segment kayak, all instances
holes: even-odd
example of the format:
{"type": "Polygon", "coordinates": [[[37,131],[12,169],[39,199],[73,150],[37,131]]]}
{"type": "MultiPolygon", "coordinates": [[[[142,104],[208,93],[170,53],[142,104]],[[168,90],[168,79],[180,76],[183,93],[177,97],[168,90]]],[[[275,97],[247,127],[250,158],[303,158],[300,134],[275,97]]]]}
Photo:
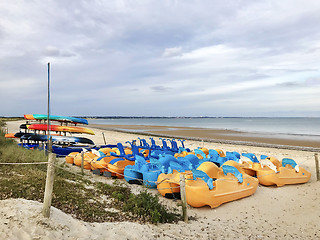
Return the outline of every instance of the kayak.
{"type": "MultiPolygon", "coordinates": [[[[52,140],[52,142],[57,142],[70,143],[74,144],[75,143],[86,144],[90,144],[94,145],[94,142],[90,139],[82,137],[64,136],[51,136],[52,140]]],[[[46,135],[42,135],[38,134],[26,133],[28,134],[23,134],[20,138],[23,140],[27,140],[36,141],[45,142],[48,140],[48,136],[46,135]]]]}
{"type": "MultiPolygon", "coordinates": [[[[69,126],[68,126],[50,125],[50,131],[63,132],[81,133],[85,133],[89,134],[94,135],[94,132],[90,129],[81,127],[69,126]]],[[[48,125],[44,124],[30,124],[32,125],[27,125],[28,129],[37,130],[47,131],[48,129],[48,125]]]]}
{"type": "Polygon", "coordinates": [[[6,135],[5,133],[5,138],[17,138],[14,133],[7,133],[6,135]]]}
{"type": "Polygon", "coordinates": [[[56,154],[58,158],[59,157],[64,157],[68,155],[73,152],[79,152],[79,153],[85,149],[89,151],[92,149],[96,149],[97,150],[102,147],[108,147],[112,148],[116,147],[116,145],[112,145],[94,146],[95,147],[89,146],[75,146],[67,147],[63,146],[53,145],[52,148],[52,152],[56,154]]]}
{"type": "MultiPolygon", "coordinates": [[[[88,121],[85,119],[73,117],[62,116],[50,115],[50,120],[64,122],[68,122],[78,124],[78,123],[83,124],[84,124],[88,125],[88,121]]],[[[24,118],[28,120],[46,120],[48,119],[48,115],[36,114],[32,114],[28,115],[24,115],[24,118]]]]}

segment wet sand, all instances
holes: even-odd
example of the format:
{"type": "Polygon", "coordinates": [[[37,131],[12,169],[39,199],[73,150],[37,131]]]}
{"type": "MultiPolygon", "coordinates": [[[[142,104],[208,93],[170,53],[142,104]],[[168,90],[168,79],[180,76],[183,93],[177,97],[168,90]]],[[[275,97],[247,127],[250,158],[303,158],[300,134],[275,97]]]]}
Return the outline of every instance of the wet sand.
{"type": "Polygon", "coordinates": [[[292,139],[287,136],[289,135],[273,134],[267,134],[253,133],[229,130],[220,130],[205,128],[179,127],[156,126],[142,125],[110,125],[90,124],[89,126],[94,128],[124,132],[133,133],[138,133],[152,136],[165,137],[177,137],[190,140],[201,140],[209,142],[236,144],[254,146],[261,146],[303,150],[314,151],[320,151],[320,137],[317,139],[307,139],[300,135],[292,135],[292,139]]]}

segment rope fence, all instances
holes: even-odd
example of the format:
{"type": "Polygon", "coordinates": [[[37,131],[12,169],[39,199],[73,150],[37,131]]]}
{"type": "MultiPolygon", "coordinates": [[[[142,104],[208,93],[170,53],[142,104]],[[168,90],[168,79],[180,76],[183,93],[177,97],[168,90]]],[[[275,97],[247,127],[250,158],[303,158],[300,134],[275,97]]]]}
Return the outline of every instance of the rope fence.
{"type": "Polygon", "coordinates": [[[11,162],[7,163],[0,162],[0,165],[29,165],[44,164],[48,164],[48,162],[36,162],[22,163],[9,163],[11,162]]]}
{"type": "MultiPolygon", "coordinates": [[[[121,173],[114,171],[106,167],[104,168],[99,168],[109,172],[115,174],[124,178],[126,178],[138,181],[142,183],[152,183],[156,185],[160,185],[162,183],[166,181],[166,183],[179,185],[179,183],[171,181],[167,181],[171,179],[167,178],[163,179],[159,182],[158,181],[146,180],[143,179],[125,175],[121,173]]],[[[48,162],[39,162],[19,163],[9,163],[11,162],[3,163],[1,161],[0,165],[31,165],[44,164],[48,164],[48,162]]],[[[73,171],[67,169],[56,164],[53,165],[58,168],[78,176],[82,178],[83,175],[73,171]]],[[[222,178],[216,179],[213,181],[232,181],[239,180],[235,177],[231,177],[228,179],[222,178]]],[[[269,175],[273,175],[279,173],[279,171],[275,172],[274,172],[258,176],[256,177],[259,178],[264,177],[269,175]]],[[[180,188],[180,186],[174,186],[176,187],[158,188],[158,190],[162,190],[175,189],[180,188]]],[[[192,178],[185,178],[186,181],[195,180],[192,178]]],[[[250,177],[243,177],[244,181],[246,179],[252,178],[250,177]]],[[[152,172],[158,172],[162,170],[156,170],[154,171],[149,171],[152,172]]],[[[190,175],[193,173],[186,173],[183,175],[190,175]]],[[[311,160],[307,160],[303,162],[301,163],[303,163],[311,160]]],[[[285,168],[284,168],[284,170],[290,170],[285,168]]],[[[183,174],[183,172],[180,173],[183,174]]]]}
{"type": "MultiPolygon", "coordinates": [[[[120,176],[124,178],[128,178],[134,180],[136,180],[142,182],[153,183],[157,185],[158,185],[167,180],[169,180],[169,178],[162,179],[162,181],[158,182],[159,181],[145,180],[144,180],[140,178],[133,178],[135,177],[125,175],[121,173],[114,171],[106,167],[102,168],[99,168],[105,170],[111,173],[113,173],[120,176]]],[[[0,162],[0,165],[31,165],[44,164],[48,164],[48,162],[37,162],[19,163],[18,162],[12,163],[8,162],[6,163],[0,162]]],[[[82,175],[66,169],[67,168],[60,167],[59,165],[55,164],[53,165],[58,168],[69,172],[77,175],[82,176],[82,175]]],[[[216,179],[213,181],[233,181],[238,179],[235,176],[234,178],[224,179],[218,178],[220,179],[216,179]]],[[[257,178],[276,174],[280,172],[278,171],[276,172],[274,172],[258,176],[257,177],[257,178]]],[[[147,171],[150,172],[159,172],[162,170],[155,170],[153,171],[147,171]]],[[[195,180],[192,178],[186,178],[186,181],[193,180],[195,180]]],[[[308,161],[312,161],[310,160],[306,160],[300,163],[302,164],[308,161]]],[[[167,183],[177,184],[176,182],[172,182],[168,181],[167,183]]],[[[193,173],[186,173],[184,175],[190,175],[193,173]]],[[[250,177],[245,177],[242,179],[248,179],[252,177],[250,177]]],[[[284,170],[288,170],[290,169],[285,169],[284,167],[284,170]]],[[[179,172],[182,173],[183,175],[183,172],[179,172]]],[[[172,187],[175,188],[177,187],[172,187]]]]}
{"type": "MultiPolygon", "coordinates": [[[[72,171],[60,166],[55,164],[54,166],[60,169],[73,174],[80,177],[83,177],[83,175],[76,172],[72,171]]],[[[86,176],[88,176],[87,174],[86,176]]]]}
{"type": "MultiPolygon", "coordinates": [[[[167,180],[169,180],[169,178],[161,179],[163,180],[159,182],[157,181],[148,180],[144,180],[140,178],[135,178],[131,176],[128,176],[118,172],[112,170],[106,167],[102,168],[99,168],[105,170],[111,173],[113,173],[124,178],[128,178],[134,180],[136,180],[142,182],[153,183],[157,185],[158,185],[167,180]]],[[[44,164],[48,164],[48,162],[33,162],[24,163],[14,162],[16,163],[9,162],[5,162],[7,163],[0,162],[0,165],[31,165],[44,164]]],[[[53,165],[58,168],[80,176],[82,176],[82,175],[66,169],[56,164],[53,165]]],[[[235,178],[225,179],[216,179],[213,181],[233,181],[238,179],[234,177],[235,178]]],[[[257,178],[276,174],[280,172],[278,171],[258,176],[257,177],[257,178]]],[[[147,171],[150,172],[159,172],[162,170],[154,170],[152,171],[147,171]]],[[[174,182],[167,181],[167,183],[177,184],[178,183],[174,182]]],[[[186,181],[193,180],[195,180],[191,178],[186,178],[186,181]]],[[[312,160],[306,160],[302,162],[300,163],[302,164],[306,162],[312,160]]],[[[183,175],[190,175],[193,173],[186,173],[183,175]]],[[[251,177],[245,177],[242,179],[248,179],[251,177]]],[[[285,168],[284,168],[284,170],[290,170],[285,168]]],[[[176,187],[171,187],[174,188],[178,188],[176,187]]],[[[165,189],[160,189],[163,190],[165,189]]]]}

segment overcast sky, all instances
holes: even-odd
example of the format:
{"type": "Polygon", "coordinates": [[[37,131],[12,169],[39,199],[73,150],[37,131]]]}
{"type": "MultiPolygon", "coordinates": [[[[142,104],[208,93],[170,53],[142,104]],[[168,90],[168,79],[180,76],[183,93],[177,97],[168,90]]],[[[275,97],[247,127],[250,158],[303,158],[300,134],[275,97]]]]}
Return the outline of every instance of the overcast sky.
{"type": "Polygon", "coordinates": [[[320,0],[270,0],[266,1],[246,0],[223,1],[219,0],[113,0],[88,1],[74,0],[36,0],[32,1],[0,0],[0,116],[20,116],[34,113],[45,114],[47,110],[47,62],[51,63],[51,113],[55,115],[136,116],[299,116],[320,117],[320,0]]]}

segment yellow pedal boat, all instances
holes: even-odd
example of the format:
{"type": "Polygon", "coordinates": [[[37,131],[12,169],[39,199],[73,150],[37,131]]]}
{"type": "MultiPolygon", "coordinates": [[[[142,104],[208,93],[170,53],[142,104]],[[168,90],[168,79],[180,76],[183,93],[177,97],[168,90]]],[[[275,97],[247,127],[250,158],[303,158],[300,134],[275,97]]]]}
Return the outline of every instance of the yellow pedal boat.
{"type": "Polygon", "coordinates": [[[161,195],[167,198],[179,198],[180,196],[180,175],[182,174],[186,175],[186,178],[191,179],[192,177],[192,171],[178,172],[177,170],[173,169],[172,173],[168,174],[162,173],[158,176],[157,185],[157,189],[161,195]]]}
{"type": "Polygon", "coordinates": [[[74,159],[77,154],[81,154],[78,152],[72,152],[65,157],[66,161],[67,162],[65,163],[74,164],[74,159]]]}
{"type": "MultiPolygon", "coordinates": [[[[97,155],[90,151],[86,152],[84,154],[83,168],[89,170],[91,170],[91,162],[96,156],[97,158],[97,155]]],[[[82,160],[82,153],[77,154],[74,158],[74,164],[78,166],[81,166],[82,160]]]]}
{"type": "Polygon", "coordinates": [[[301,167],[293,160],[288,158],[284,158],[281,162],[275,157],[268,157],[268,158],[260,160],[260,163],[254,163],[249,161],[247,162],[243,162],[241,166],[247,173],[258,178],[260,184],[268,186],[275,185],[279,187],[289,184],[299,184],[308,182],[312,174],[302,167],[301,167]]]}
{"type": "Polygon", "coordinates": [[[158,183],[157,187],[159,192],[164,196],[168,196],[180,193],[180,175],[185,173],[186,179],[186,196],[188,204],[194,207],[200,207],[208,205],[212,208],[217,207],[224,203],[239,199],[253,194],[256,190],[259,183],[257,179],[246,174],[241,168],[239,164],[233,161],[228,161],[220,168],[211,162],[204,162],[195,170],[183,172],[183,173],[174,170],[172,174],[160,174],[158,178],[158,183]]]}

